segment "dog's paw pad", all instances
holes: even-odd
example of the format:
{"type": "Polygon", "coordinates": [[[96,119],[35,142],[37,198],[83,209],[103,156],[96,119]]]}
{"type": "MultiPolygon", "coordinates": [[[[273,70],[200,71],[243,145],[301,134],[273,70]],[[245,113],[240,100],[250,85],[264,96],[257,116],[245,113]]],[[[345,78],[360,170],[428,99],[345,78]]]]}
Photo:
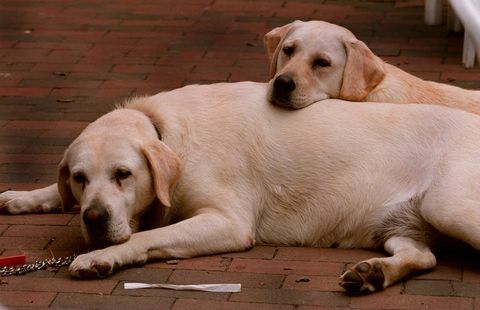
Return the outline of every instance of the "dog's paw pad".
{"type": "Polygon", "coordinates": [[[97,271],[98,276],[101,277],[105,277],[111,274],[113,270],[113,268],[111,265],[104,263],[99,263],[98,265],[97,263],[94,267],[97,271]]]}
{"type": "Polygon", "coordinates": [[[364,283],[364,279],[356,272],[351,270],[346,271],[342,277],[341,276],[340,284],[346,291],[351,292],[360,292],[364,283]]]}
{"type": "Polygon", "coordinates": [[[101,255],[97,252],[91,252],[91,253],[78,256],[72,263],[69,268],[70,274],[75,277],[82,278],[101,278],[105,277],[109,275],[113,272],[114,268],[119,265],[112,263],[109,256],[101,255]]]}
{"type": "Polygon", "coordinates": [[[96,264],[88,268],[82,268],[71,270],[70,271],[71,275],[76,277],[83,278],[102,278],[107,276],[111,274],[113,270],[112,266],[111,266],[107,264],[96,264]]]}
{"type": "Polygon", "coordinates": [[[348,292],[354,294],[377,291],[382,290],[384,285],[385,279],[381,264],[377,262],[372,264],[365,262],[361,262],[348,270],[341,276],[339,284],[348,292]]]}
{"type": "Polygon", "coordinates": [[[97,278],[99,277],[97,272],[96,270],[92,268],[93,269],[82,269],[78,270],[73,274],[72,272],[72,275],[76,276],[76,277],[89,279],[93,278],[97,278]]]}

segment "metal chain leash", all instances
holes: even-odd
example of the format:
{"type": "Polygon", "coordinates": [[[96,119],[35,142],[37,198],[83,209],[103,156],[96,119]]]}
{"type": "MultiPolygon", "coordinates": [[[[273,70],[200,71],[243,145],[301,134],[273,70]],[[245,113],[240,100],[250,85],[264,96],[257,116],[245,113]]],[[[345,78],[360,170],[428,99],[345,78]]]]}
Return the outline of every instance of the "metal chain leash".
{"type": "Polygon", "coordinates": [[[17,266],[5,266],[0,268],[0,276],[22,275],[26,273],[34,271],[41,270],[47,267],[58,267],[67,266],[71,264],[74,259],[75,259],[76,255],[66,256],[68,257],[58,258],[54,258],[39,260],[33,263],[29,263],[17,266]]]}

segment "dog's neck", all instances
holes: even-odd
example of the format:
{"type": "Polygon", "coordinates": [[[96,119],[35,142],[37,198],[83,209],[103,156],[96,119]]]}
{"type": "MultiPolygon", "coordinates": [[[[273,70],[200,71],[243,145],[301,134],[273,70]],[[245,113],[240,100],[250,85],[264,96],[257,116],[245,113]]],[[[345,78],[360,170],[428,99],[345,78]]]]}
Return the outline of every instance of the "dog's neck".
{"type": "Polygon", "coordinates": [[[188,124],[192,123],[187,119],[191,117],[191,113],[178,113],[177,105],[172,105],[168,98],[164,98],[159,94],[152,97],[146,97],[130,101],[125,106],[125,108],[139,111],[145,115],[156,130],[158,138],[176,154],[183,160],[184,151],[187,146],[184,144],[190,140],[185,138],[187,134],[192,135],[193,128],[188,124]]]}
{"type": "Polygon", "coordinates": [[[157,135],[157,138],[160,140],[162,140],[162,135],[159,129],[153,120],[147,115],[146,115],[149,119],[151,123],[154,128],[157,135]]]}
{"type": "Polygon", "coordinates": [[[124,104],[124,108],[131,109],[138,111],[145,115],[148,119],[149,121],[152,125],[156,133],[157,138],[161,141],[163,137],[161,128],[157,122],[155,122],[152,113],[151,114],[152,110],[148,106],[154,103],[149,102],[150,97],[141,97],[139,98],[135,98],[128,101],[124,104]]]}

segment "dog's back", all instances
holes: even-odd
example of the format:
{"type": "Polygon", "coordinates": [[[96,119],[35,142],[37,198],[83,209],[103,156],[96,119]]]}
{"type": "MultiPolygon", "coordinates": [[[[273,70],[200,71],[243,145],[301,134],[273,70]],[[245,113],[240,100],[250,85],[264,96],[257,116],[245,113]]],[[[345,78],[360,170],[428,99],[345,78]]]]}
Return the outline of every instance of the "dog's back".
{"type": "Polygon", "coordinates": [[[480,91],[464,89],[451,85],[430,81],[425,81],[402,70],[392,65],[385,63],[385,69],[387,73],[383,81],[376,86],[365,99],[365,101],[380,102],[403,103],[413,103],[432,104],[446,106],[459,109],[477,114],[480,114],[480,91]]]}
{"type": "MultiPolygon", "coordinates": [[[[188,206],[194,206],[193,200],[213,196],[220,196],[232,190],[242,202],[237,212],[245,212],[246,217],[254,214],[257,225],[257,240],[276,243],[330,246],[334,244],[344,247],[359,246],[374,247],[375,239],[371,230],[386,208],[423,195],[438,177],[445,158],[452,154],[452,148],[469,144],[466,157],[480,155],[480,146],[470,141],[480,141],[476,128],[480,128],[480,121],[476,116],[451,109],[426,105],[358,104],[335,100],[325,100],[300,110],[283,109],[267,103],[266,84],[246,82],[205,86],[191,86],[152,97],[149,105],[162,127],[176,129],[163,132],[167,144],[183,158],[185,172],[177,188],[177,201],[189,201],[188,206]]],[[[185,206],[182,217],[192,212],[185,206]]]]}

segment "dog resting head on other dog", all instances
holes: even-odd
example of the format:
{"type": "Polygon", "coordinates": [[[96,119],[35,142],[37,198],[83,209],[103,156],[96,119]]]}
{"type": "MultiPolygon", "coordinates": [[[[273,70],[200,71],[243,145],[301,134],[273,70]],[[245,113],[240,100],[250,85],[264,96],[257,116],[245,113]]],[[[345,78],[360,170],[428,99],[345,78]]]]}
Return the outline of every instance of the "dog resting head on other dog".
{"type": "Polygon", "coordinates": [[[347,28],[321,21],[295,22],[274,29],[265,35],[264,41],[271,65],[270,70],[271,80],[269,84],[268,100],[275,104],[294,109],[299,109],[326,98],[337,98],[350,101],[365,102],[415,103],[443,105],[479,114],[480,91],[464,89],[451,85],[430,81],[426,81],[385,62],[371,51],[363,42],[359,40],[347,28]]]}
{"type": "Polygon", "coordinates": [[[330,23],[319,21],[312,21],[306,22],[297,21],[274,29],[265,35],[264,41],[271,64],[270,71],[269,100],[274,103],[296,109],[306,107],[314,102],[330,98],[339,98],[354,101],[361,101],[385,78],[384,66],[383,62],[369,50],[367,46],[359,40],[347,29],[330,23]]]}
{"type": "Polygon", "coordinates": [[[81,208],[81,225],[82,233],[86,241],[101,246],[125,242],[130,238],[131,234],[138,231],[141,216],[149,205],[155,202],[157,197],[163,206],[170,207],[170,189],[179,177],[180,163],[178,158],[157,136],[156,130],[146,115],[134,110],[118,109],[102,117],[89,125],[67,150],[59,166],[58,181],[57,185],[64,209],[69,209],[78,203],[81,208]]]}

